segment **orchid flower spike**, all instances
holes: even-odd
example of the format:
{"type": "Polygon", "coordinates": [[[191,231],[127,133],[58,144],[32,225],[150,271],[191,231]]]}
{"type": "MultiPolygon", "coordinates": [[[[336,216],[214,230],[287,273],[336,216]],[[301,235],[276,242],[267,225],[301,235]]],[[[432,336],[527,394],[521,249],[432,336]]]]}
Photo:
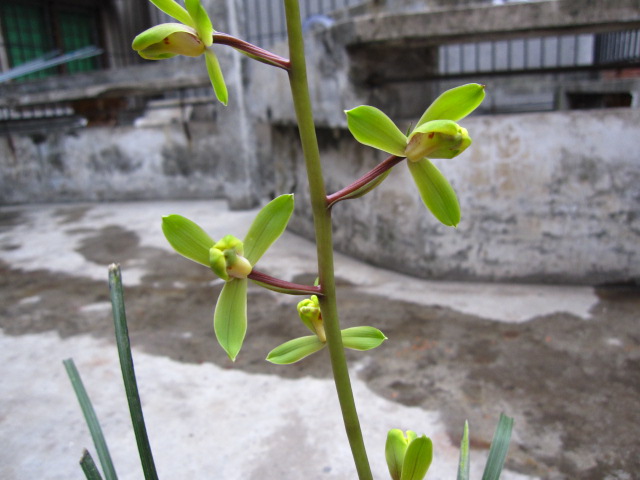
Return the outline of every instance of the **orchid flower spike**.
{"type": "Polygon", "coordinates": [[[484,85],[468,84],[444,92],[430,105],[421,117],[412,131],[407,135],[403,134],[390,118],[377,108],[365,105],[346,111],[348,127],[355,139],[361,143],[381,150],[398,157],[407,157],[409,169],[420,192],[421,198],[426,206],[441,223],[448,226],[456,226],[460,220],[460,208],[455,192],[447,180],[429,159],[450,159],[462,153],[472,142],[466,129],[459,126],[456,122],[467,116],[480,105],[485,96],[484,85]]]}
{"type": "Polygon", "coordinates": [[[185,0],[185,9],[174,0],[150,0],[157,8],[182,23],[166,23],[154,26],[137,35],[133,40],[132,47],[141,57],[151,60],[159,60],[181,55],[192,57],[197,57],[204,54],[207,70],[217,99],[226,106],[228,102],[228,92],[218,60],[212,49],[214,30],[210,19],[199,0],[185,0]]]}

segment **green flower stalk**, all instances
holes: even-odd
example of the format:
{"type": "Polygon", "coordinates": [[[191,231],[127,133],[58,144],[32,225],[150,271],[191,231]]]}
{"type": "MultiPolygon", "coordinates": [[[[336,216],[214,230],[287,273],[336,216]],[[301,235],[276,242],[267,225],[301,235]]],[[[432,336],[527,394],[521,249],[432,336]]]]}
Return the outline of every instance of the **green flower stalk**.
{"type": "Polygon", "coordinates": [[[468,84],[444,92],[429,106],[417,123],[415,128],[407,135],[403,134],[388,116],[377,108],[365,105],[346,111],[348,127],[355,139],[361,143],[392,154],[373,175],[367,175],[342,191],[327,197],[328,206],[346,198],[353,198],[369,191],[378,185],[391,168],[404,158],[408,158],[408,166],[425,205],[442,224],[455,227],[460,221],[460,209],[456,194],[448,181],[429,159],[450,159],[456,157],[472,144],[467,130],[455,123],[465,117],[478,107],[484,98],[484,85],[468,84]]]}
{"type": "Polygon", "coordinates": [[[212,49],[214,30],[210,19],[199,0],[185,0],[185,9],[173,0],[151,0],[151,2],[163,12],[182,23],[166,23],[152,27],[136,36],[131,46],[141,57],[151,60],[161,60],[180,55],[192,57],[197,57],[204,54],[208,74],[212,84],[217,99],[226,106],[228,102],[228,92],[218,60],[212,49]]]}

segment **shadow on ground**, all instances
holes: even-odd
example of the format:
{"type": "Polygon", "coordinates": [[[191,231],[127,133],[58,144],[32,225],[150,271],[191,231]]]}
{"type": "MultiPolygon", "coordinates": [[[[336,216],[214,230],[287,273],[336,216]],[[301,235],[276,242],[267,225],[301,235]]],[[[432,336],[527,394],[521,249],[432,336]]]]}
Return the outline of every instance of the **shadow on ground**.
{"type": "MultiPolygon", "coordinates": [[[[391,340],[369,354],[348,354],[358,373],[376,393],[399,403],[441,411],[453,443],[458,443],[465,418],[474,426],[472,441],[475,448],[488,448],[495,422],[502,410],[516,418],[516,434],[508,462],[509,469],[543,478],[594,479],[630,478],[624,473],[640,471],[638,427],[640,423],[640,336],[636,327],[640,298],[637,291],[620,288],[602,289],[589,321],[562,312],[514,325],[466,315],[444,307],[425,307],[361,293],[351,285],[341,285],[339,304],[344,326],[371,325],[380,328],[391,340]]],[[[215,342],[211,322],[214,304],[221,287],[207,269],[155,248],[140,248],[136,234],[115,225],[97,230],[85,230],[79,252],[92,262],[105,265],[104,283],[45,271],[23,272],[0,263],[0,328],[10,335],[55,331],[62,337],[86,334],[112,339],[113,332],[106,280],[106,266],[115,260],[122,264],[129,326],[133,345],[150,353],[190,363],[212,362],[225,368],[297,378],[303,376],[330,377],[324,351],[290,367],[274,366],[263,360],[270,349],[291,338],[307,334],[295,313],[296,298],[284,298],[255,287],[250,290],[248,338],[236,364],[232,364],[215,342]],[[143,263],[147,272],[140,286],[127,287],[127,265],[143,263]]],[[[6,217],[0,220],[1,229],[12,228],[20,219],[6,217]]],[[[83,212],[66,210],[71,220],[83,212]]]]}

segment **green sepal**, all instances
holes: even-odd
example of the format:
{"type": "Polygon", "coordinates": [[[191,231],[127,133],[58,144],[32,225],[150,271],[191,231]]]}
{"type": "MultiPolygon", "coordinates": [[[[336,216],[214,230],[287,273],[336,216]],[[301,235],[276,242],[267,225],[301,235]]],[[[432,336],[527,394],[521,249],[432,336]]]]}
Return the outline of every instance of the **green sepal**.
{"type": "Polygon", "coordinates": [[[272,363],[282,365],[294,363],[324,348],[326,344],[320,341],[316,335],[297,338],[284,343],[272,350],[268,355],[266,360],[272,363]]]}
{"type": "Polygon", "coordinates": [[[247,279],[234,279],[227,281],[221,292],[216,305],[214,315],[214,330],[218,341],[229,357],[234,362],[242,346],[247,327],[247,279]]]}
{"type": "Polygon", "coordinates": [[[343,200],[360,198],[371,191],[382,183],[387,177],[390,174],[391,170],[387,170],[382,174],[353,192],[342,197],[328,204],[328,208],[332,207],[336,203],[343,200]]]}
{"type": "Polygon", "coordinates": [[[407,448],[409,443],[403,432],[398,429],[393,429],[388,432],[385,447],[385,456],[390,475],[393,480],[400,480],[402,470],[402,466],[407,448]]]}
{"type": "Polygon", "coordinates": [[[229,276],[227,272],[227,262],[225,257],[224,252],[214,247],[209,250],[209,265],[211,269],[217,276],[226,281],[229,280],[229,276]]]}
{"type": "Polygon", "coordinates": [[[431,439],[424,435],[411,441],[410,442],[405,453],[400,480],[422,480],[425,476],[431,464],[433,456],[433,447],[431,439]]]}
{"type": "Polygon", "coordinates": [[[280,237],[285,230],[294,209],[294,199],[293,194],[286,194],[276,198],[263,207],[254,220],[244,240],[245,256],[253,266],[276,240],[280,237]]]}
{"type": "Polygon", "coordinates": [[[461,441],[459,461],[458,471],[457,476],[457,480],[469,480],[470,465],[469,460],[469,434],[468,421],[465,421],[462,440],[461,441]]]}
{"type": "Polygon", "coordinates": [[[217,99],[225,106],[228,104],[228,92],[224,78],[217,58],[214,52],[208,48],[205,51],[205,60],[208,74],[217,99]]]}
{"type": "Polygon", "coordinates": [[[185,24],[191,27],[195,28],[195,25],[192,19],[187,10],[173,0],[150,0],[156,7],[168,15],[185,24]]]}
{"type": "Polygon", "coordinates": [[[196,36],[198,34],[193,28],[179,23],[164,23],[152,27],[142,32],[135,37],[132,43],[132,49],[145,59],[154,60],[169,58],[176,55],[178,53],[162,51],[162,43],[164,39],[173,34],[181,32],[196,36]],[[149,48],[156,44],[161,44],[157,51],[149,48]]]}
{"type": "Polygon", "coordinates": [[[189,259],[205,266],[210,267],[209,249],[215,244],[215,241],[195,223],[188,219],[179,215],[174,215],[163,216],[162,223],[162,230],[166,238],[172,247],[180,254],[189,259]]]}
{"type": "Polygon", "coordinates": [[[443,92],[427,109],[417,123],[416,128],[425,123],[432,120],[449,120],[458,121],[467,116],[479,106],[485,97],[485,86],[473,83],[460,86],[443,92]]]}
{"type": "Polygon", "coordinates": [[[381,331],[373,327],[365,326],[346,328],[341,331],[343,346],[346,348],[362,351],[370,350],[377,347],[384,342],[387,338],[381,331]]]}
{"type": "Polygon", "coordinates": [[[504,464],[508,450],[514,421],[513,419],[501,413],[500,418],[493,437],[482,480],[499,480],[504,464]]]}
{"type": "Polygon", "coordinates": [[[460,220],[460,208],[456,194],[449,182],[435,166],[426,158],[416,162],[408,162],[409,169],[417,186],[424,204],[440,222],[447,226],[457,226],[460,220]]]}
{"type": "Polygon", "coordinates": [[[361,143],[400,157],[404,157],[404,151],[407,144],[407,138],[398,128],[388,116],[378,109],[374,107],[366,105],[362,105],[346,111],[348,128],[356,140],[361,143]]]}
{"type": "Polygon", "coordinates": [[[193,20],[195,28],[200,38],[207,47],[213,43],[213,39],[212,37],[214,30],[210,19],[206,11],[201,4],[200,0],[185,0],[185,6],[188,13],[193,20]]]}

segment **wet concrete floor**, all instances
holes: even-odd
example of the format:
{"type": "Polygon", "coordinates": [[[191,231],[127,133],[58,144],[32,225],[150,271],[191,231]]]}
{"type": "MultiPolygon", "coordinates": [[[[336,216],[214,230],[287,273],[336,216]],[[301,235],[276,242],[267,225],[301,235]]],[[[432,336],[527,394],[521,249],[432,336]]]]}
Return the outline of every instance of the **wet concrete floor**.
{"type": "MultiPolygon", "coordinates": [[[[381,329],[390,340],[376,350],[365,354],[349,352],[354,378],[385,403],[379,416],[394,405],[436,414],[452,465],[465,418],[470,421],[472,445],[479,465],[487,451],[496,419],[502,411],[516,419],[506,478],[575,479],[634,479],[640,469],[640,294],[631,286],[611,286],[606,288],[426,283],[347,260],[339,269],[339,306],[344,326],[371,325],[381,329]],[[423,298],[414,294],[430,289],[439,295],[423,298]],[[474,296],[483,298],[476,309],[472,303],[474,296]]],[[[171,253],[159,234],[157,210],[176,214],[188,210],[204,218],[211,206],[224,210],[224,203],[187,202],[161,204],[61,205],[0,208],[0,327],[4,339],[58,338],[62,343],[88,337],[113,350],[105,266],[114,261],[122,265],[131,336],[135,354],[172,360],[171,365],[214,365],[221,369],[295,381],[330,380],[331,374],[324,351],[290,367],[275,367],[264,360],[267,352],[286,340],[307,334],[296,318],[294,305],[300,298],[283,297],[253,286],[250,290],[248,338],[236,364],[232,364],[216,344],[210,322],[213,306],[221,287],[208,270],[171,253]]],[[[267,271],[300,282],[313,282],[313,246],[288,232],[265,267],[267,271]],[[289,265],[275,257],[295,251],[289,265]]],[[[254,470],[253,476],[206,473],[182,478],[353,478],[347,467],[321,460],[317,477],[289,468],[254,470]]],[[[0,461],[1,478],[23,478],[38,465],[25,466],[13,453],[0,461]]],[[[5,445],[15,442],[18,435],[39,435],[38,431],[18,433],[4,415],[0,416],[0,438],[5,445]]],[[[233,234],[233,228],[246,229],[254,212],[225,212],[233,234]]],[[[2,403],[16,401],[18,383],[3,395],[2,403]]],[[[427,478],[452,478],[450,465],[427,478]]],[[[76,404],[64,405],[69,417],[80,417],[76,404]]],[[[274,415],[288,415],[288,405],[283,399],[274,415]]],[[[377,460],[377,478],[387,478],[383,463],[377,460]]],[[[424,430],[409,419],[398,428],[424,430]]],[[[43,470],[54,462],[42,450],[43,470]]],[[[57,383],[60,389],[70,388],[63,374],[57,383]]],[[[20,365],[4,362],[2,370],[20,369],[20,365]]],[[[7,348],[29,348],[28,343],[17,343],[7,348]]],[[[368,398],[357,399],[366,413],[368,398]]],[[[117,369],[112,381],[119,382],[117,369]]],[[[56,408],[47,413],[55,418],[56,408]]]]}

